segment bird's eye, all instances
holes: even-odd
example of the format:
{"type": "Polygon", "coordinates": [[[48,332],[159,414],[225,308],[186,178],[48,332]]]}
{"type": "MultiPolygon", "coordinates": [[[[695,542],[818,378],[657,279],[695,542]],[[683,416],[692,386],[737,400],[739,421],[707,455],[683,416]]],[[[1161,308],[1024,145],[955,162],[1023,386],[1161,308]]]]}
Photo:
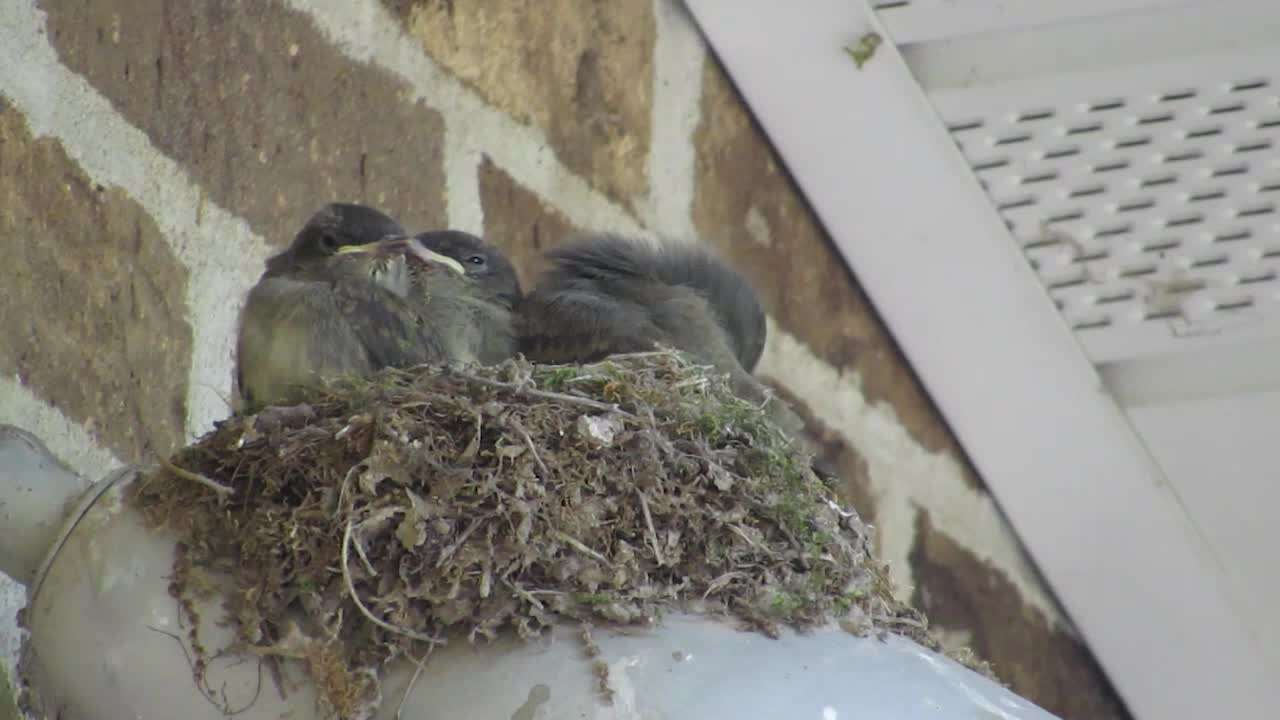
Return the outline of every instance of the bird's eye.
{"type": "Polygon", "coordinates": [[[484,265],[486,261],[485,257],[481,255],[473,255],[467,258],[467,262],[474,265],[484,265]]]}
{"type": "Polygon", "coordinates": [[[334,236],[329,234],[325,234],[320,237],[320,246],[325,252],[332,253],[337,252],[339,245],[338,239],[334,236]]]}

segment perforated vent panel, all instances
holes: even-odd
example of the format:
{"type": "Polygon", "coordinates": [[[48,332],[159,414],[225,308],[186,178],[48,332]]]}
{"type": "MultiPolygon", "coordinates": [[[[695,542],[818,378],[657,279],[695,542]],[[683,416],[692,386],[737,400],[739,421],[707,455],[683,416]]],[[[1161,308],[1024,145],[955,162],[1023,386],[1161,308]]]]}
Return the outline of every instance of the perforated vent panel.
{"type": "Polygon", "coordinates": [[[1122,333],[1136,326],[1177,321],[1179,329],[1213,324],[1228,314],[1280,315],[1280,171],[1280,75],[1256,71],[1280,65],[1260,54],[1217,62],[1054,79],[1052,93],[1026,82],[1010,87],[951,90],[935,94],[934,101],[967,160],[1070,326],[1081,333],[1122,333]]]}

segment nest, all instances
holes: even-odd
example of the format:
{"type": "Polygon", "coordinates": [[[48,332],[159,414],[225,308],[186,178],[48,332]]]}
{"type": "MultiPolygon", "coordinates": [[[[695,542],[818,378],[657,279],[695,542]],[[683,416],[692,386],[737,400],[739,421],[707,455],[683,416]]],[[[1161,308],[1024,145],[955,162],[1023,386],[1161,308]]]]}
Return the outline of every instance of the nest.
{"type": "MultiPolygon", "coordinates": [[[[226,611],[239,639],[234,651],[303,661],[330,712],[340,717],[366,717],[379,700],[378,669],[396,657],[422,658],[444,641],[483,641],[507,632],[531,639],[556,622],[635,625],[657,622],[666,608],[736,618],[744,627],[773,635],[784,625],[802,629],[836,620],[857,634],[893,631],[936,649],[922,616],[893,597],[884,568],[870,556],[867,529],[756,406],[733,397],[725,380],[673,351],[620,356],[592,365],[542,366],[519,360],[467,371],[422,367],[330,382],[301,404],[229,419],[134,484],[129,500],[153,527],[166,527],[179,537],[172,591],[191,615],[211,572],[231,578],[226,611]]],[[[198,681],[206,654],[190,626],[198,681]]]]}

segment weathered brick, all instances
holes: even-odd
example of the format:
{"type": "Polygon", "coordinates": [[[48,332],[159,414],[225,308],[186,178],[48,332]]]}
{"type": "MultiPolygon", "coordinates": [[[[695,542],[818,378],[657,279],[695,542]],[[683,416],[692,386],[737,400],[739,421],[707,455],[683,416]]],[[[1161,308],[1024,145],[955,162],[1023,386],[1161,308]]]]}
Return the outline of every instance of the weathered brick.
{"type": "Polygon", "coordinates": [[[409,98],[406,84],[379,68],[349,60],[324,38],[309,18],[275,3],[252,0],[197,0],[188,4],[166,0],[94,0],[90,2],[44,2],[50,39],[65,63],[80,73],[163,152],[182,164],[216,203],[240,215],[273,244],[286,243],[309,213],[331,200],[360,200],[383,208],[413,228],[445,225],[442,160],[443,122],[436,112],[409,98]]]}
{"type": "Polygon", "coordinates": [[[34,139],[17,109],[0,110],[0,245],[6,261],[0,265],[5,310],[0,316],[0,372],[13,376],[74,420],[84,423],[95,437],[125,461],[141,460],[148,451],[166,452],[182,440],[193,333],[186,320],[187,270],[171,251],[151,217],[120,190],[95,185],[54,139],[34,139]]]}
{"type": "Polygon", "coordinates": [[[486,239],[502,247],[517,269],[523,287],[527,290],[544,266],[541,259],[543,252],[566,239],[575,229],[568,219],[545,203],[540,197],[520,184],[485,156],[479,168],[479,181],[484,218],[486,239]]]}
{"type": "Polygon", "coordinates": [[[997,675],[1019,693],[1065,720],[1126,720],[1130,715],[1087,649],[1078,640],[1060,630],[1051,628],[1040,611],[1024,603],[1016,587],[1000,572],[934,527],[927,511],[921,510],[917,520],[915,544],[910,559],[916,582],[914,603],[928,615],[933,626],[967,632],[971,649],[994,665],[997,675]]]}
{"type": "Polygon", "coordinates": [[[489,101],[522,123],[544,130],[552,149],[565,165],[617,201],[634,208],[634,200],[648,191],[646,170],[650,136],[655,22],[651,0],[625,0],[603,3],[598,0],[469,0],[465,2],[430,0],[383,0],[432,58],[489,101]]]}
{"type": "Polygon", "coordinates": [[[715,58],[709,57],[705,66],[701,120],[696,136],[695,226],[703,239],[718,246],[760,291],[766,308],[784,329],[806,344],[816,355],[836,367],[857,370],[868,400],[888,402],[916,439],[930,449],[951,451],[963,456],[948,429],[866,297],[746,107],[715,58]]]}

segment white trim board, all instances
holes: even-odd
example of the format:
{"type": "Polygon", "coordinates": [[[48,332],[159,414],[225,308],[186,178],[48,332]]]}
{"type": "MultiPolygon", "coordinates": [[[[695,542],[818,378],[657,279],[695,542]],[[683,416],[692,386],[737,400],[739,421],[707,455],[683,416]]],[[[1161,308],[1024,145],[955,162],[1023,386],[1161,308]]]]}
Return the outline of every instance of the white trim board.
{"type": "Polygon", "coordinates": [[[867,31],[887,32],[863,1],[811,0],[801,8],[774,0],[686,0],[697,22],[996,497],[1135,716],[1142,720],[1215,717],[1264,718],[1280,705],[1280,688],[1270,682],[1264,652],[1227,587],[1226,573],[1032,271],[896,47],[887,41],[860,71],[842,49],[867,31]]]}

